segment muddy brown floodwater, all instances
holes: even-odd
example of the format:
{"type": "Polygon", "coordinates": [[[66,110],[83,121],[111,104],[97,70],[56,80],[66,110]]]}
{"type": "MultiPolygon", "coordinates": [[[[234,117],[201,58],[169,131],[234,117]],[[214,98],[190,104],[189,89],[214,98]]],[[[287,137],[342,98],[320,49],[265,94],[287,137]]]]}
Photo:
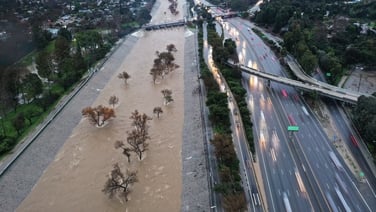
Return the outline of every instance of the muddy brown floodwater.
{"type": "MultiPolygon", "coordinates": [[[[89,124],[86,119],[82,119],[73,131],[71,135],[25,200],[18,207],[17,211],[179,211],[181,204],[182,179],[181,174],[181,150],[184,113],[184,80],[184,28],[151,32],[135,33],[140,37],[131,52],[125,57],[121,66],[101,92],[93,105],[108,105],[109,96],[116,95],[120,100],[115,109],[116,118],[112,120],[104,128],[97,128],[89,124]],[[150,145],[145,158],[140,162],[134,155],[131,159],[131,165],[127,163],[126,157],[120,151],[114,148],[115,140],[126,140],[126,131],[131,129],[129,116],[135,109],[154,118],[150,122],[150,145]],[[109,173],[117,161],[123,170],[130,169],[138,171],[139,182],[134,185],[128,202],[123,204],[115,198],[111,200],[101,191],[109,173]],[[176,63],[181,66],[158,84],[153,83],[152,78],[149,72],[152,66],[156,51],[165,51],[166,45],[174,43],[178,50],[175,54],[176,63]],[[165,88],[172,89],[174,102],[168,106],[163,105],[163,99],[160,91],[165,88]],[[127,86],[122,80],[117,78],[117,74],[126,70],[131,76],[127,86]],[[154,117],[152,111],[155,106],[161,106],[164,111],[160,119],[154,117]]],[[[173,17],[168,10],[169,3],[167,0],[159,1],[159,7],[154,11],[153,22],[178,19],[183,16],[173,17]]],[[[182,11],[183,1],[179,1],[178,11],[182,11]]]]}

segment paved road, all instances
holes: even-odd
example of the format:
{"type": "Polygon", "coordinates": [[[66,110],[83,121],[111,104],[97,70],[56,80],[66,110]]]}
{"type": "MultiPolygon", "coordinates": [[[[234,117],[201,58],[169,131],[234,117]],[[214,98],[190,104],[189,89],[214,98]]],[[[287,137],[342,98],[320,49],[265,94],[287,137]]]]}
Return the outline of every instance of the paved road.
{"type": "Polygon", "coordinates": [[[14,211],[17,207],[28,194],[53,159],[60,148],[71,134],[72,131],[81,119],[81,109],[92,104],[97,97],[100,90],[104,88],[108,81],[116,70],[121,66],[122,62],[138,38],[130,35],[113,54],[104,65],[88,82],[59,114],[56,118],[52,120],[42,133],[38,137],[24,152],[0,178],[0,205],[1,211],[14,211]]]}
{"type": "MultiPolygon", "coordinates": [[[[346,185],[347,188],[356,191],[353,198],[349,198],[346,193],[344,197],[349,203],[349,207],[355,210],[367,211],[369,208],[363,199],[363,197],[357,190],[359,189],[353,185],[354,179],[349,175],[350,171],[345,169],[338,174],[330,158],[328,152],[334,149],[327,137],[322,130],[317,120],[312,117],[312,113],[305,114],[302,108],[305,104],[293,88],[272,83],[270,91],[273,97],[271,99],[273,107],[278,111],[282,126],[278,127],[271,123],[277,118],[274,114],[263,114],[273,119],[269,121],[268,128],[273,127],[280,128],[282,132],[276,132],[279,138],[283,137],[284,132],[291,121],[288,116],[292,118],[296,124],[301,125],[301,129],[297,134],[292,137],[295,142],[289,142],[290,139],[280,139],[282,147],[284,142],[291,151],[291,156],[298,162],[294,165],[299,172],[306,188],[310,185],[314,192],[307,192],[314,195],[311,199],[313,203],[313,208],[319,208],[322,210],[328,210],[329,204],[326,200],[326,193],[330,193],[334,200],[336,205],[343,207],[338,197],[335,189],[339,183],[335,176],[339,175],[346,185]],[[280,91],[284,88],[289,95],[284,98],[280,91]]],[[[240,46],[240,60],[250,67],[255,66],[262,71],[274,72],[274,74],[283,74],[275,57],[269,49],[261,43],[255,35],[246,35],[248,41],[255,50],[250,52],[246,47],[247,43],[242,40],[238,40],[238,46],[240,46]]],[[[233,20],[229,20],[235,27],[236,25],[239,30],[233,30],[232,35],[239,37],[247,33],[246,25],[233,20]]],[[[304,206],[300,201],[288,193],[293,208],[299,208],[304,206]]],[[[282,187],[287,185],[288,181],[283,181],[283,174],[292,172],[286,166],[280,174],[281,182],[278,186],[282,187]]],[[[293,185],[288,189],[299,191],[299,186],[293,185]]],[[[275,198],[275,202],[282,202],[281,197],[275,198]]],[[[257,111],[254,120],[258,125],[257,111]]],[[[280,165],[288,166],[288,164],[278,161],[280,165]]],[[[267,92],[263,92],[264,98],[268,98],[267,92]]],[[[279,181],[269,174],[270,178],[277,182],[279,181]]],[[[260,87],[266,91],[265,87],[261,83],[260,87]]],[[[289,151],[281,150],[282,155],[289,151]]],[[[344,193],[344,189],[341,186],[340,190],[344,193]]],[[[259,95],[253,98],[258,100],[259,95]]],[[[260,111],[259,107],[253,110],[260,111]]],[[[259,131],[259,138],[261,134],[263,131],[259,131]]],[[[261,151],[261,158],[263,155],[263,151],[261,151]]]]}
{"type": "MultiPolygon", "coordinates": [[[[273,109],[270,103],[268,94],[260,79],[259,81],[252,81],[248,86],[248,79],[246,84],[249,91],[254,96],[249,96],[252,110],[255,133],[257,138],[266,144],[257,145],[259,161],[264,168],[263,170],[266,181],[264,183],[266,191],[272,198],[268,198],[269,208],[270,211],[277,211],[284,207],[282,196],[283,192],[286,192],[290,198],[298,199],[300,201],[292,201],[290,200],[292,208],[298,210],[304,210],[311,207],[311,203],[302,194],[294,192],[298,190],[298,184],[295,178],[295,167],[299,167],[297,163],[292,156],[292,150],[286,143],[288,136],[282,126],[279,126],[284,120],[277,122],[276,119],[278,111],[273,109]],[[277,161],[273,158],[272,154],[275,154],[275,156],[282,159],[277,161]],[[273,136],[274,142],[271,142],[273,136]],[[266,167],[274,167],[271,169],[266,167]]],[[[241,60],[249,60],[250,66],[255,66],[259,65],[258,69],[261,69],[262,62],[260,57],[251,49],[247,45],[245,36],[238,41],[238,47],[240,47],[241,56],[240,57],[241,60]]],[[[238,37],[240,34],[249,33],[245,28],[246,32],[238,33],[238,37]]],[[[236,34],[236,30],[232,33],[230,29],[230,34],[236,34]]]]}

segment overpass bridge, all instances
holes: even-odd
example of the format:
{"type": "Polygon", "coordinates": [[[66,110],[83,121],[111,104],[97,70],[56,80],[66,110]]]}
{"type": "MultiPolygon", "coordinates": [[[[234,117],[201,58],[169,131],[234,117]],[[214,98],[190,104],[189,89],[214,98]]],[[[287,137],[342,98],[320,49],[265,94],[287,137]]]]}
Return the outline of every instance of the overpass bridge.
{"type": "Polygon", "coordinates": [[[226,12],[228,13],[224,13],[212,15],[213,18],[220,17],[223,19],[231,18],[236,17],[238,17],[241,12],[226,12]]]}
{"type": "MultiPolygon", "coordinates": [[[[336,99],[342,101],[353,104],[356,104],[358,99],[362,94],[359,94],[351,92],[347,92],[342,89],[335,89],[333,90],[323,86],[309,83],[307,82],[303,82],[286,78],[276,75],[259,71],[243,65],[241,64],[236,64],[230,61],[226,64],[234,68],[238,68],[242,71],[249,74],[277,82],[288,85],[307,91],[314,91],[321,95],[336,99]]],[[[337,88],[339,87],[334,87],[337,88]]]]}
{"type": "Polygon", "coordinates": [[[187,20],[186,18],[181,20],[176,21],[163,23],[157,24],[146,24],[142,26],[142,30],[143,29],[147,31],[163,29],[172,28],[176,27],[185,26],[187,22],[187,20]]]}
{"type": "MultiPolygon", "coordinates": [[[[191,19],[186,18],[176,21],[163,23],[157,24],[146,24],[141,27],[143,29],[147,31],[164,29],[178,27],[184,26],[189,22],[194,21],[191,19]]],[[[218,14],[211,16],[214,18],[220,17],[223,19],[229,18],[236,17],[241,13],[238,12],[230,12],[226,13],[218,14]]]]}
{"type": "Polygon", "coordinates": [[[357,92],[347,89],[342,88],[337,86],[331,85],[327,83],[320,81],[314,78],[305,73],[298,63],[297,63],[295,59],[289,55],[284,58],[285,63],[289,66],[290,70],[294,73],[296,77],[298,77],[301,81],[316,85],[327,89],[336,91],[349,94],[356,95],[363,95],[367,97],[374,97],[370,94],[366,93],[357,92]]]}
{"type": "MultiPolygon", "coordinates": [[[[147,31],[164,29],[178,27],[185,26],[187,23],[192,21],[192,19],[190,19],[184,18],[184,19],[172,22],[169,22],[157,24],[146,24],[142,26],[142,30],[143,29],[147,31]]],[[[220,17],[223,19],[235,17],[237,17],[239,13],[237,12],[228,12],[230,13],[218,14],[213,16],[213,18],[220,17]]]]}

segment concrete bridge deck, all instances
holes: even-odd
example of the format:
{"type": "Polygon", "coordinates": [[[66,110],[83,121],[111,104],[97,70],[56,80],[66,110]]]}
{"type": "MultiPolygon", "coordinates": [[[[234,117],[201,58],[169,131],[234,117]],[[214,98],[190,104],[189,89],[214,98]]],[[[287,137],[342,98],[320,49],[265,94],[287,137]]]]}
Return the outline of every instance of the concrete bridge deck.
{"type": "Polygon", "coordinates": [[[353,104],[356,104],[358,99],[362,94],[355,93],[352,91],[349,92],[345,89],[339,89],[333,85],[334,89],[330,89],[330,87],[324,87],[319,84],[312,84],[307,82],[303,82],[286,78],[276,75],[258,71],[258,70],[250,68],[241,64],[236,64],[230,61],[226,63],[232,67],[240,68],[241,71],[263,78],[277,82],[292,86],[307,91],[314,91],[321,95],[336,99],[342,101],[353,104]]]}

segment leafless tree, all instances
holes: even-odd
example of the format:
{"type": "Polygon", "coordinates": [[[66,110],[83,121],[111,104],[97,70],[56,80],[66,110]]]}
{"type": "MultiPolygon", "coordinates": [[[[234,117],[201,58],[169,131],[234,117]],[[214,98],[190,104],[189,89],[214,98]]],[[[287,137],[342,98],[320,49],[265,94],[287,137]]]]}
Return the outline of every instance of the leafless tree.
{"type": "Polygon", "coordinates": [[[244,211],[247,209],[247,205],[245,197],[244,192],[240,193],[232,194],[227,194],[222,197],[223,206],[225,209],[225,211],[244,211]]]}
{"type": "Polygon", "coordinates": [[[157,114],[157,118],[159,118],[161,113],[163,113],[163,111],[161,107],[156,107],[153,109],[153,113],[156,114],[157,114]]]}
{"type": "Polygon", "coordinates": [[[109,104],[112,105],[113,109],[115,105],[118,104],[119,100],[120,99],[116,96],[114,95],[110,97],[109,100],[109,104]]]}
{"type": "Polygon", "coordinates": [[[125,84],[127,84],[127,80],[131,77],[128,73],[124,71],[124,72],[119,73],[118,78],[123,79],[125,84]]]}
{"type": "Polygon", "coordinates": [[[117,140],[119,141],[116,141],[114,147],[115,145],[115,149],[119,149],[119,148],[123,149],[123,154],[127,157],[128,161],[129,164],[130,162],[130,158],[131,154],[130,153],[132,150],[129,148],[125,147],[125,144],[121,141],[117,140]]]}
{"type": "Polygon", "coordinates": [[[103,192],[109,196],[109,198],[113,198],[116,194],[117,195],[126,201],[128,201],[128,197],[131,191],[130,188],[134,183],[138,182],[137,173],[136,171],[131,171],[127,170],[125,175],[124,175],[119,166],[117,162],[115,165],[114,163],[113,169],[109,175],[109,177],[105,184],[103,189],[102,192],[103,192]]]}
{"type": "Polygon", "coordinates": [[[131,151],[135,152],[138,156],[140,161],[141,159],[142,161],[142,156],[144,152],[148,150],[148,148],[149,144],[146,141],[146,139],[150,139],[150,137],[141,135],[137,130],[132,130],[131,132],[127,132],[128,136],[127,138],[127,142],[131,147],[131,151]]]}
{"type": "Polygon", "coordinates": [[[177,50],[174,44],[170,44],[166,46],[167,52],[162,52],[156,51],[157,58],[154,61],[153,67],[150,71],[150,73],[153,77],[154,84],[157,78],[158,77],[165,78],[163,77],[179,67],[179,65],[175,64],[174,61],[175,60],[174,56],[172,52],[176,52],[177,50]]]}
{"type": "Polygon", "coordinates": [[[232,139],[229,135],[220,134],[216,134],[211,142],[214,145],[215,149],[215,154],[219,160],[223,162],[228,161],[234,160],[234,155],[236,155],[233,144],[232,139]]]}
{"type": "Polygon", "coordinates": [[[140,114],[136,109],[132,114],[130,118],[133,120],[131,125],[135,127],[132,131],[128,132],[127,142],[131,147],[130,149],[138,155],[140,160],[142,159],[142,156],[144,152],[148,149],[148,144],[146,141],[151,138],[150,137],[148,133],[149,124],[148,126],[147,122],[152,119],[152,118],[148,116],[145,114],[140,114]]]}
{"type": "Polygon", "coordinates": [[[105,107],[101,105],[98,106],[93,108],[91,107],[87,107],[82,110],[82,114],[83,116],[88,118],[91,124],[92,123],[94,125],[101,126],[108,120],[113,117],[116,117],[115,114],[114,110],[111,108],[105,107]]]}

